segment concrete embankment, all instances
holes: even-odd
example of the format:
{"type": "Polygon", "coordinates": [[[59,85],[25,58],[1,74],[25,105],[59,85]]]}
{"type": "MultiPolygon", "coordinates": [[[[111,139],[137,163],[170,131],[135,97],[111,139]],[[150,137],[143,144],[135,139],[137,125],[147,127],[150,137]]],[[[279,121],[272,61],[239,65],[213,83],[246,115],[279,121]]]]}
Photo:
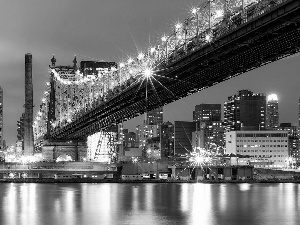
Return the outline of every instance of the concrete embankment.
{"type": "Polygon", "coordinates": [[[17,179],[0,179],[0,183],[205,183],[209,184],[232,183],[300,183],[300,180],[290,179],[279,180],[279,179],[258,180],[252,179],[254,180],[206,180],[198,181],[198,182],[194,180],[154,180],[156,179],[150,180],[125,180],[103,179],[99,180],[91,179],[87,178],[87,179],[83,178],[77,179],[54,179],[48,178],[50,179],[25,178],[27,179],[19,178],[15,178],[17,179]]]}

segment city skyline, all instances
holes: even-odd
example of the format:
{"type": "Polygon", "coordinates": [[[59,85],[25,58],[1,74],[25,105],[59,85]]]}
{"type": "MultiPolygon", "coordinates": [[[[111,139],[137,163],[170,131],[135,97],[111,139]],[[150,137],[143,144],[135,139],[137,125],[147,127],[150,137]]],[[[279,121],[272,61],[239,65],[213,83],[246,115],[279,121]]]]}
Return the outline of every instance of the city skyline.
{"type": "MultiPolygon", "coordinates": [[[[53,53],[57,59],[57,65],[71,65],[75,54],[78,60],[89,60],[120,61],[127,58],[127,54],[133,56],[137,54],[136,45],[139,51],[156,42],[166,32],[170,31],[175,22],[185,17],[195,1],[185,3],[179,0],[153,1],[138,1],[130,0],[125,2],[111,1],[107,2],[91,1],[90,5],[79,1],[51,1],[53,2],[29,0],[25,2],[19,0],[15,1],[5,1],[0,10],[0,19],[8,22],[0,25],[2,32],[0,39],[1,43],[1,52],[3,59],[0,63],[1,72],[0,83],[3,89],[4,130],[4,139],[8,145],[16,144],[17,136],[17,122],[24,111],[24,54],[32,52],[33,60],[33,84],[35,113],[41,102],[40,97],[45,88],[45,83],[49,80],[48,66],[53,53]]],[[[248,89],[256,93],[277,94],[279,101],[279,108],[280,122],[290,122],[297,126],[298,116],[298,105],[300,93],[298,89],[300,66],[299,62],[300,57],[298,55],[269,64],[207,89],[166,106],[164,110],[164,121],[173,121],[177,120],[192,121],[192,113],[195,105],[203,103],[224,103],[227,97],[242,89],[248,89]]],[[[144,119],[143,115],[123,125],[131,131],[144,119]]]]}

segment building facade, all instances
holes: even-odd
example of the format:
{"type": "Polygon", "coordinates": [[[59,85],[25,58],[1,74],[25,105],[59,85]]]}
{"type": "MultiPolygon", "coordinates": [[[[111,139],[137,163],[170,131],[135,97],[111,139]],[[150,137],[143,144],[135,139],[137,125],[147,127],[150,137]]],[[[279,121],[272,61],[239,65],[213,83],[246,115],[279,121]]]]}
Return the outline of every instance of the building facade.
{"type": "Polygon", "coordinates": [[[163,107],[158,107],[160,108],[157,108],[151,111],[147,112],[147,115],[146,124],[153,125],[159,125],[163,123],[163,107]]]}
{"type": "Polygon", "coordinates": [[[265,94],[255,94],[248,90],[239,90],[238,93],[232,96],[228,97],[228,101],[224,103],[224,124],[226,128],[226,131],[251,130],[265,130],[266,126],[265,127],[266,121],[266,98],[265,94]]]}
{"type": "Polygon", "coordinates": [[[288,140],[288,131],[270,131],[232,131],[226,133],[226,153],[248,158],[248,163],[257,167],[280,168],[284,168],[288,166],[289,155],[288,140]]]}
{"type": "Polygon", "coordinates": [[[267,111],[266,120],[266,129],[275,129],[279,127],[279,118],[278,103],[278,99],[276,94],[272,94],[268,96],[267,101],[267,108],[266,113],[267,111]]]}
{"type": "Polygon", "coordinates": [[[147,144],[147,140],[152,138],[155,137],[159,136],[159,132],[158,125],[150,125],[143,123],[145,124],[139,125],[136,128],[136,140],[138,143],[138,147],[140,148],[144,148],[147,144]]]}
{"type": "Polygon", "coordinates": [[[174,124],[168,121],[168,122],[163,123],[161,126],[161,137],[160,135],[161,141],[161,159],[166,159],[170,156],[174,155],[174,124]]]}
{"type": "Polygon", "coordinates": [[[289,163],[291,167],[296,167],[300,166],[300,155],[299,148],[300,146],[298,133],[297,126],[292,126],[291,123],[280,123],[280,126],[276,129],[280,130],[289,132],[288,133],[288,144],[290,160],[289,163]]]}
{"type": "Polygon", "coordinates": [[[197,148],[198,147],[203,149],[214,154],[223,154],[225,146],[224,129],[223,123],[220,121],[208,121],[204,122],[200,122],[200,128],[197,127],[196,131],[192,133],[192,139],[193,147],[197,148]]]}
{"type": "Polygon", "coordinates": [[[192,144],[192,133],[196,131],[196,122],[179,121],[175,121],[174,124],[174,154],[175,156],[179,156],[183,155],[188,154],[192,151],[193,151],[192,144]]]}
{"type": "Polygon", "coordinates": [[[22,113],[22,116],[21,116],[19,121],[17,121],[17,137],[18,147],[22,149],[23,152],[24,150],[24,125],[25,113],[22,113]]]}
{"type": "Polygon", "coordinates": [[[193,121],[221,121],[221,104],[201,104],[195,106],[195,111],[193,111],[193,121]]]}

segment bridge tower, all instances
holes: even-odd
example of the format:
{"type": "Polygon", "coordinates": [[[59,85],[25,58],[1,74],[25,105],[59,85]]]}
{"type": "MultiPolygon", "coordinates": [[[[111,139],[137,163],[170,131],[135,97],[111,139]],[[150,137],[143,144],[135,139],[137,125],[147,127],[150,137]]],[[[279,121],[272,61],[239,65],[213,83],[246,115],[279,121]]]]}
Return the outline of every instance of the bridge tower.
{"type": "MultiPolygon", "coordinates": [[[[49,138],[50,134],[51,124],[56,120],[55,115],[55,85],[54,74],[52,71],[50,74],[50,92],[49,107],[47,118],[47,135],[49,138]]],[[[51,60],[53,69],[55,66],[56,60],[54,56],[54,54],[51,60]]]]}

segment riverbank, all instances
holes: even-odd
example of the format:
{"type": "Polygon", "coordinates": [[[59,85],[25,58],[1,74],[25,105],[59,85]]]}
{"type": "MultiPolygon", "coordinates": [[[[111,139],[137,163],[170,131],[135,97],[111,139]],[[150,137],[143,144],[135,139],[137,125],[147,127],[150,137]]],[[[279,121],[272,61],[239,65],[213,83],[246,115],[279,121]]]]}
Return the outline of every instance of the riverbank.
{"type": "Polygon", "coordinates": [[[157,180],[153,179],[145,180],[123,180],[103,179],[99,180],[95,179],[84,178],[76,179],[52,179],[24,178],[16,178],[14,179],[0,179],[0,183],[207,183],[211,184],[228,183],[300,183],[300,180],[291,180],[293,179],[280,180],[276,179],[272,180],[204,180],[200,181],[190,180],[157,180]]]}

